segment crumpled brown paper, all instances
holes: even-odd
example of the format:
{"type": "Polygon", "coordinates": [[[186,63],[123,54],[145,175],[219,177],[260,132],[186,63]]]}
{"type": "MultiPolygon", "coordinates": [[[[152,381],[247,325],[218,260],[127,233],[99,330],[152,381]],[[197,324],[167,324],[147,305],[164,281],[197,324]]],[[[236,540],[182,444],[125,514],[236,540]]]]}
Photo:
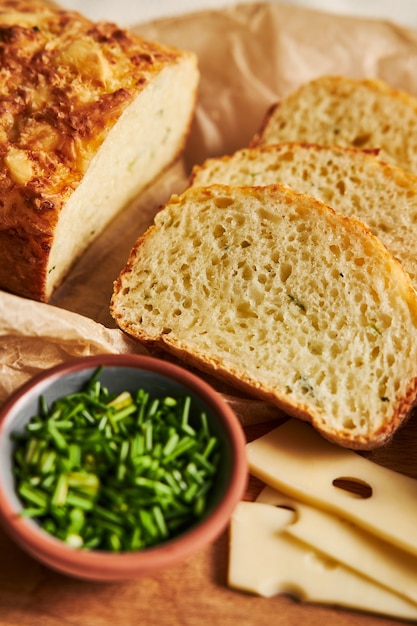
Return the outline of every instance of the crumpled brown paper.
{"type": "MultiPolygon", "coordinates": [[[[186,187],[191,167],[207,157],[229,153],[246,145],[258,129],[269,106],[303,82],[325,73],[338,73],[357,77],[366,76],[383,78],[392,85],[417,94],[417,34],[390,23],[332,15],[282,4],[255,3],[238,6],[219,11],[206,11],[139,25],[134,30],[146,37],[194,51],[198,55],[201,74],[200,92],[195,118],[183,162],[179,162],[163,175],[116,219],[76,265],[49,305],[42,305],[0,292],[0,403],[19,385],[40,370],[77,355],[104,352],[142,351],[141,347],[125,337],[117,330],[108,310],[113,282],[125,263],[132,245],[151,223],[155,213],[171,194],[180,192],[186,187]]],[[[249,405],[252,420],[256,421],[257,406],[263,419],[265,406],[245,402],[246,412],[249,405]]]]}
{"type": "Polygon", "coordinates": [[[275,2],[246,4],[219,11],[209,11],[138,25],[135,29],[140,35],[194,51],[199,56],[201,73],[200,98],[192,134],[188,143],[186,158],[188,167],[208,156],[218,156],[246,146],[259,127],[269,106],[305,82],[324,74],[338,74],[356,77],[377,77],[387,81],[392,87],[404,89],[417,95],[417,32],[384,21],[329,14],[275,2]]]}
{"type": "Polygon", "coordinates": [[[1,294],[0,301],[0,403],[4,401],[13,390],[34,375],[50,366],[63,362],[71,358],[108,353],[145,353],[144,349],[117,329],[109,329],[85,316],[38,302],[32,303],[29,307],[26,302],[22,303],[18,297],[10,294],[1,294]]]}
{"type": "MultiPolygon", "coordinates": [[[[303,82],[323,73],[335,73],[357,76],[381,77],[393,85],[417,94],[417,34],[389,23],[338,16],[277,4],[250,4],[224,10],[204,12],[137,26],[136,30],[143,35],[195,51],[199,57],[202,77],[200,95],[195,119],[185,155],[185,170],[180,162],[167,172],[117,219],[95,243],[75,267],[49,306],[0,292],[0,405],[16,387],[41,370],[76,356],[109,352],[141,352],[143,348],[116,329],[108,308],[113,282],[126,261],[131,245],[151,222],[160,204],[187,185],[187,175],[191,166],[209,156],[224,154],[246,145],[258,128],[269,105],[303,82]]],[[[186,563],[155,576],[124,584],[99,586],[65,578],[37,564],[0,532],[0,609],[2,626],[85,624],[100,626],[114,624],[135,625],[143,621],[150,626],[171,626],[180,622],[200,626],[221,620],[222,626],[253,626],[256,614],[256,626],[302,623],[309,626],[323,621],[329,626],[351,622],[384,626],[386,619],[339,612],[335,609],[293,603],[284,596],[266,600],[227,589],[225,556],[227,552],[224,537],[186,563]]],[[[388,446],[372,455],[375,461],[417,477],[415,454],[416,429],[411,420],[388,446]]],[[[261,421],[269,415],[267,407],[259,403],[227,396],[242,421],[261,421]]]]}

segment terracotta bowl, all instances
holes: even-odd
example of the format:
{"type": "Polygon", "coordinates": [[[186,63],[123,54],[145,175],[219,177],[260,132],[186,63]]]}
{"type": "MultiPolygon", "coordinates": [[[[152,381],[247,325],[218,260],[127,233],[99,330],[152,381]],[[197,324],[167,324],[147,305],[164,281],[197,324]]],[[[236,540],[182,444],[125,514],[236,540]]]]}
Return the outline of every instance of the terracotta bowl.
{"type": "Polygon", "coordinates": [[[35,377],[15,392],[0,410],[0,521],[11,538],[25,551],[44,564],[62,573],[82,579],[96,581],[115,581],[146,575],[184,560],[207,544],[214,541],[226,528],[234,508],[243,495],[247,482],[247,470],[244,435],[238,418],[215,390],[195,375],[173,364],[151,357],[132,355],[102,355],[77,359],[50,369],[35,377]],[[221,444],[221,460],[205,513],[199,520],[180,534],[155,546],[135,551],[117,552],[81,549],[73,547],[42,529],[34,519],[21,516],[22,504],[15,490],[15,479],[12,471],[14,442],[10,434],[23,431],[26,424],[39,409],[39,399],[42,394],[49,404],[55,399],[79,390],[99,366],[103,366],[99,379],[111,392],[134,391],[141,387],[155,395],[179,394],[190,395],[198,410],[206,412],[210,428],[221,444]]]}

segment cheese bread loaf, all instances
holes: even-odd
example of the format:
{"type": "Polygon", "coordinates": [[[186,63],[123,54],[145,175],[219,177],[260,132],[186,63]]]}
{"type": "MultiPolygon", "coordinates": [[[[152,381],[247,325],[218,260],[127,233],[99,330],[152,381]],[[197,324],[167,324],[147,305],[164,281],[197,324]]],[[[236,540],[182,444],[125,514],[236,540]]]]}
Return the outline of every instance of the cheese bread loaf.
{"type": "Polygon", "coordinates": [[[281,143],[290,141],[315,143],[323,145],[339,145],[363,148],[380,149],[380,158],[413,173],[417,174],[417,99],[408,93],[393,89],[381,80],[371,79],[355,79],[339,76],[324,76],[305,84],[271,107],[260,130],[253,139],[250,145],[281,143]]]}
{"type": "Polygon", "coordinates": [[[165,350],[253,395],[274,404],[288,414],[312,423],[325,437],[343,446],[367,450],[383,444],[398,428],[417,401],[417,297],[407,273],[362,222],[338,214],[322,202],[280,185],[249,187],[214,185],[207,187],[191,187],[179,196],[173,196],[157,215],[151,228],[138,240],[123,271],[115,282],[110,312],[121,329],[150,348],[165,350]]]}
{"type": "Polygon", "coordinates": [[[381,162],[374,155],[358,149],[335,146],[326,147],[310,144],[288,143],[240,150],[232,155],[209,159],[201,166],[194,166],[190,181],[192,185],[205,186],[215,183],[234,185],[259,185],[283,183],[298,191],[315,197],[347,216],[354,216],[366,223],[374,234],[380,238],[394,256],[399,259],[412,278],[413,284],[417,288],[417,257],[416,253],[417,229],[417,178],[401,169],[381,162]]]}
{"type": "Polygon", "coordinates": [[[62,281],[74,261],[123,206],[148,184],[181,153],[188,133],[195,105],[199,77],[195,55],[144,40],[110,23],[93,23],[76,12],[61,10],[34,0],[4,0],[0,5],[0,249],[0,288],[37,300],[48,301],[53,291],[62,281]]]}

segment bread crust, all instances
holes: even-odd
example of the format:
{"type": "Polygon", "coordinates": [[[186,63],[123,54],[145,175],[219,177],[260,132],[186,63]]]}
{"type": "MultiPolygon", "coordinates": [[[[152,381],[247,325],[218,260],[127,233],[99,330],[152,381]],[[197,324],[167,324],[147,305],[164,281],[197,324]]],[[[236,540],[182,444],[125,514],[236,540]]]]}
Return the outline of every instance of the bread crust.
{"type": "MultiPolygon", "coordinates": [[[[271,392],[251,379],[245,380],[240,373],[233,370],[226,370],[221,362],[191,353],[166,337],[162,336],[156,339],[142,335],[138,336],[133,327],[122,329],[130,336],[138,340],[152,354],[158,357],[166,353],[170,354],[188,367],[195,368],[217,379],[220,383],[229,385],[244,394],[264,401],[271,407],[275,407],[278,411],[276,417],[281,418],[285,415],[295,418],[310,424],[326,439],[342,447],[360,451],[371,451],[386,445],[392,438],[398,429],[408,421],[416,408],[417,378],[411,381],[406,393],[397,404],[396,409],[389,422],[385,422],[369,436],[358,435],[353,438],[349,437],[347,433],[337,428],[330,429],[328,424],[316,416],[312,415],[310,407],[289,402],[286,396],[271,392]]],[[[268,419],[274,419],[271,414],[268,419]]]]}
{"type": "Polygon", "coordinates": [[[57,222],[62,208],[81,181],[94,155],[123,111],[163,68],[176,63],[184,56],[184,52],[147,41],[111,23],[93,23],[76,12],[57,9],[38,1],[5,0],[0,6],[0,244],[2,251],[0,266],[0,287],[39,300],[45,300],[47,262],[57,222]]]}
{"type": "Polygon", "coordinates": [[[357,147],[363,149],[378,149],[382,159],[399,166],[413,174],[417,174],[417,161],[415,157],[417,142],[417,99],[405,91],[393,88],[384,81],[370,78],[358,79],[336,75],[323,75],[302,85],[280,100],[271,104],[258,130],[250,142],[251,147],[268,144],[292,141],[304,141],[317,143],[323,145],[340,145],[357,147]]]}

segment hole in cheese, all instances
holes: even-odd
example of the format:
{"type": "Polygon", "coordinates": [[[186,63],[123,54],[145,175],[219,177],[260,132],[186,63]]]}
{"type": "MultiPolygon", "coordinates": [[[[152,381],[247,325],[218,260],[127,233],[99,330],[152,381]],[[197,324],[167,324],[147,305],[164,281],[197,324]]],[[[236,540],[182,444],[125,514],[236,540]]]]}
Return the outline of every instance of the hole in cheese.
{"type": "Polygon", "coordinates": [[[292,512],[294,515],[290,523],[291,524],[293,524],[297,522],[299,518],[299,512],[298,512],[296,507],[286,503],[277,503],[279,504],[275,504],[276,508],[283,509],[292,512]]]}
{"type": "Polygon", "coordinates": [[[349,477],[338,477],[332,481],[333,486],[346,492],[354,497],[366,499],[370,498],[372,495],[372,488],[369,484],[364,481],[360,479],[349,477]]]}

